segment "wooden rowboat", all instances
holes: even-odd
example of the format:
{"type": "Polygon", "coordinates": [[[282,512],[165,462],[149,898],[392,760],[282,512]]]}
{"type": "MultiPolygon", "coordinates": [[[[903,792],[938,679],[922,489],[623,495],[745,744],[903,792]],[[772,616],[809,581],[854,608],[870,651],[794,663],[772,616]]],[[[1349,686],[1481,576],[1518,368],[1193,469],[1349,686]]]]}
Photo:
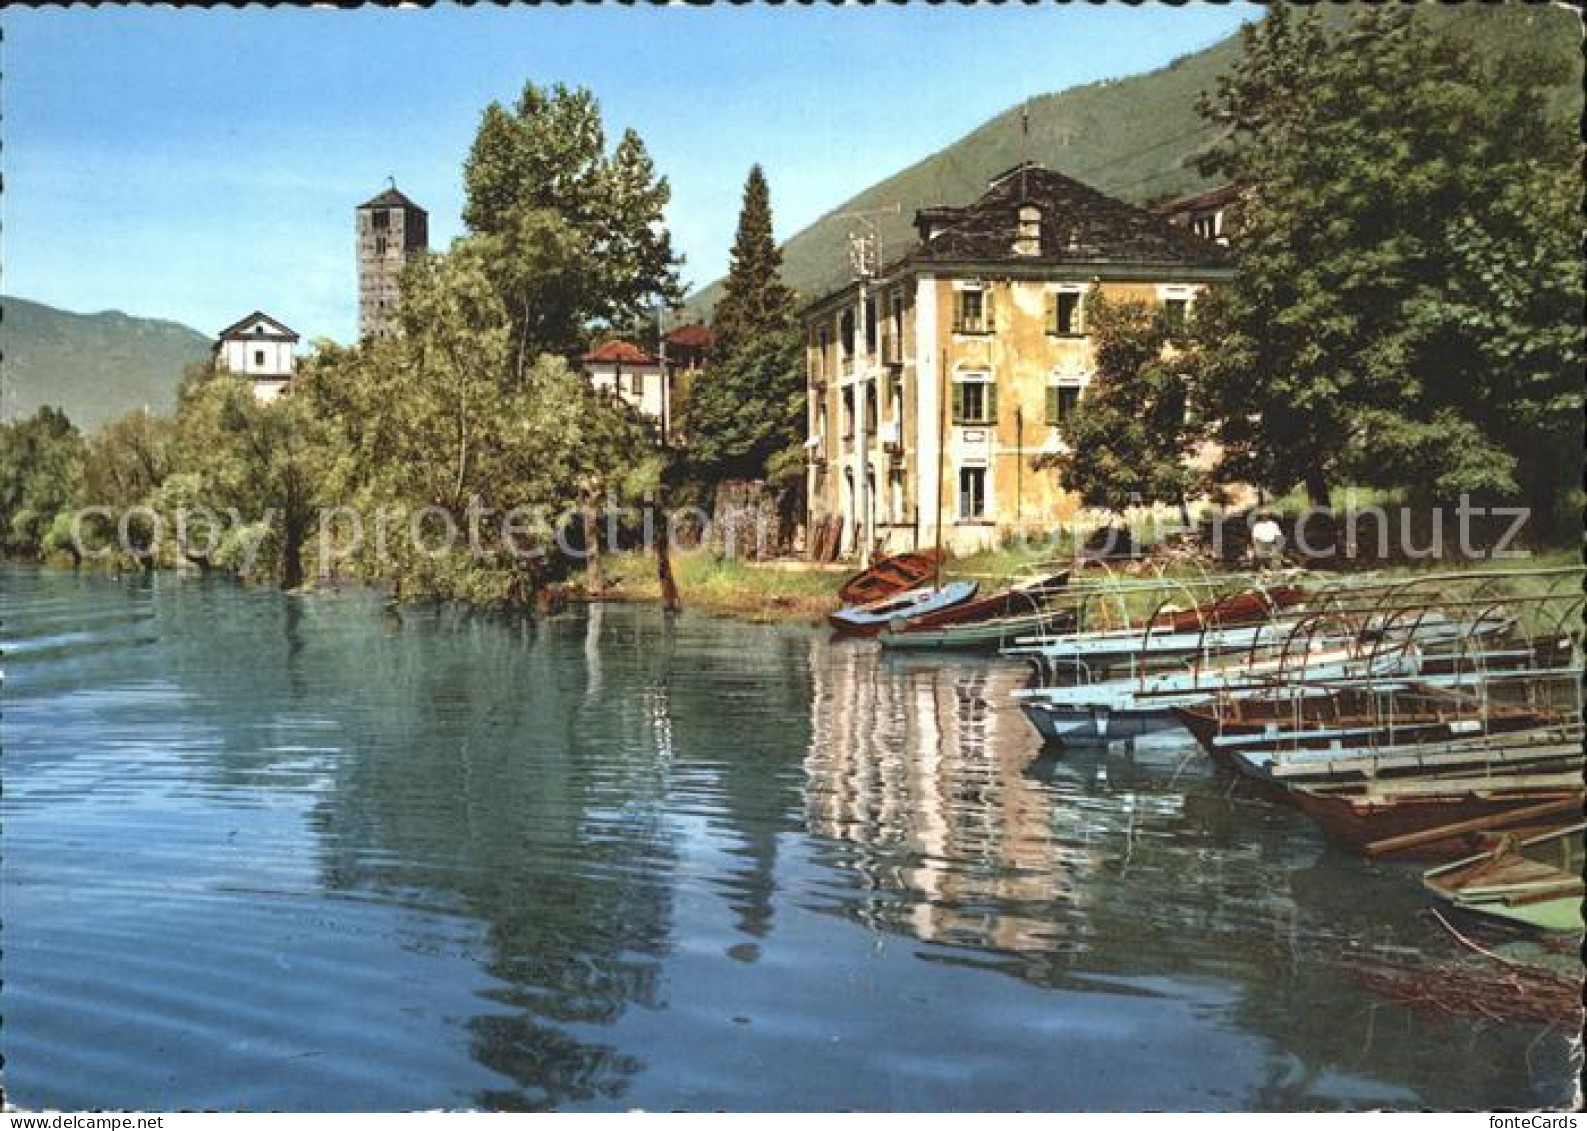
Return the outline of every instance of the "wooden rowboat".
{"type": "Polygon", "coordinates": [[[1265,589],[1251,589],[1220,598],[1204,609],[1165,610],[1152,619],[1153,628],[1185,632],[1195,631],[1203,627],[1238,626],[1264,622],[1272,618],[1275,613],[1305,603],[1306,591],[1298,586],[1286,585],[1265,589]]]}
{"type": "Polygon", "coordinates": [[[1314,819],[1330,838],[1368,857],[1443,858],[1474,853],[1502,832],[1524,835],[1581,812],[1585,792],[1579,770],[1560,773],[1387,779],[1336,786],[1321,785],[1289,790],[1288,799],[1314,819]]]}
{"type": "Polygon", "coordinates": [[[878,561],[868,569],[848,579],[840,589],[837,596],[844,606],[864,605],[891,595],[917,588],[934,575],[942,560],[942,551],[934,548],[904,553],[878,561]]]}
{"type": "Polygon", "coordinates": [[[1236,753],[1301,751],[1344,746],[1400,745],[1534,728],[1555,721],[1547,714],[1524,705],[1490,704],[1484,709],[1463,696],[1411,693],[1385,699],[1370,688],[1345,688],[1302,696],[1292,691],[1275,695],[1223,696],[1214,704],[1175,706],[1175,713],[1210,756],[1224,762],[1236,753]]]}
{"type": "Polygon", "coordinates": [[[874,636],[889,626],[971,600],[977,589],[977,583],[972,581],[953,581],[939,588],[920,588],[893,595],[865,605],[843,609],[829,616],[829,623],[842,634],[854,636],[874,636]]]}
{"type": "Polygon", "coordinates": [[[1529,838],[1504,837],[1493,849],[1427,871],[1422,878],[1425,888],[1457,909],[1503,920],[1513,924],[1563,932],[1576,932],[1582,929],[1583,868],[1583,838],[1587,823],[1577,823],[1529,838]]]}

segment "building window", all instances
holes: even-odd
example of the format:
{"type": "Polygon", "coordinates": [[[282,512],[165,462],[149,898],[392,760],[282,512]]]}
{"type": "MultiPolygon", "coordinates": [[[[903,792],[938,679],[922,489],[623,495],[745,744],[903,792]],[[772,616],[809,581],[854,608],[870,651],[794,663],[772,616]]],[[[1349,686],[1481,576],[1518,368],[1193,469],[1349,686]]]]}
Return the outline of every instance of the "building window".
{"type": "Polygon", "coordinates": [[[891,362],[898,362],[902,360],[903,354],[902,344],[904,329],[904,299],[902,291],[894,291],[890,297],[888,322],[890,341],[890,348],[884,349],[884,360],[891,362]]]}
{"type": "Polygon", "coordinates": [[[1170,297],[1164,299],[1162,306],[1162,316],[1163,324],[1170,334],[1179,334],[1185,331],[1188,321],[1189,299],[1182,297],[1170,297]]]}
{"type": "Polygon", "coordinates": [[[254,364],[258,367],[263,368],[266,363],[266,355],[264,350],[254,350],[254,364]]]}
{"type": "Polygon", "coordinates": [[[387,237],[383,235],[377,235],[375,238],[375,253],[383,257],[387,251],[387,237]]]}
{"type": "Polygon", "coordinates": [[[839,341],[840,359],[846,367],[851,360],[856,346],[855,335],[854,312],[850,309],[844,311],[839,317],[839,341]]]}
{"type": "Polygon", "coordinates": [[[643,374],[638,372],[629,374],[629,390],[631,394],[636,397],[642,396],[644,385],[644,378],[643,374]]]}
{"type": "Polygon", "coordinates": [[[878,429],[878,397],[875,381],[865,381],[865,430],[867,435],[874,435],[878,429]]]}
{"type": "Polygon", "coordinates": [[[894,468],[889,473],[889,515],[892,523],[901,525],[906,521],[905,514],[904,494],[905,490],[904,473],[903,468],[894,468]]]}
{"type": "Polygon", "coordinates": [[[953,390],[953,421],[956,426],[982,426],[995,424],[997,418],[996,387],[983,373],[955,379],[953,390]]]}
{"type": "Polygon", "coordinates": [[[824,380],[826,376],[826,369],[830,344],[830,329],[823,325],[818,332],[817,339],[815,373],[817,380],[824,380]]]}
{"type": "Polygon", "coordinates": [[[982,467],[966,467],[959,470],[959,494],[958,517],[960,521],[982,521],[987,515],[986,483],[986,469],[982,467]]]}
{"type": "Polygon", "coordinates": [[[989,291],[977,288],[957,290],[954,330],[960,333],[988,333],[993,329],[992,299],[989,291]]]}
{"type": "Polygon", "coordinates": [[[1048,294],[1048,332],[1055,335],[1067,337],[1080,336],[1082,332],[1081,313],[1083,295],[1077,291],[1062,291],[1048,294]]]}
{"type": "Polygon", "coordinates": [[[877,353],[878,333],[878,310],[875,296],[870,296],[866,298],[865,309],[865,345],[867,356],[873,356],[877,353]]]}
{"type": "Polygon", "coordinates": [[[854,433],[854,424],[855,406],[854,391],[853,386],[843,389],[842,400],[842,436],[844,440],[852,440],[854,433]]]}
{"type": "Polygon", "coordinates": [[[385,230],[389,228],[390,224],[391,213],[384,211],[375,211],[372,216],[373,226],[376,230],[385,230]]]}
{"type": "Polygon", "coordinates": [[[1059,427],[1072,418],[1078,405],[1081,389],[1077,383],[1056,383],[1048,386],[1046,390],[1046,424],[1050,427],[1059,427]]]}

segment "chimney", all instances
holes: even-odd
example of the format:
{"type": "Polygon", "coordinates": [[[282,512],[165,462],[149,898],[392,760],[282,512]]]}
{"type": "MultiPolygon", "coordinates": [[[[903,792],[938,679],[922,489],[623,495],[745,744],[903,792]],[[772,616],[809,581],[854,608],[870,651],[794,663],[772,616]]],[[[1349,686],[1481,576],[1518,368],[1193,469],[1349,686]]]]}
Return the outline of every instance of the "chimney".
{"type": "Polygon", "coordinates": [[[1019,207],[1017,232],[1013,247],[1014,255],[1033,257],[1041,255],[1041,211],[1035,204],[1027,203],[1019,207]]]}

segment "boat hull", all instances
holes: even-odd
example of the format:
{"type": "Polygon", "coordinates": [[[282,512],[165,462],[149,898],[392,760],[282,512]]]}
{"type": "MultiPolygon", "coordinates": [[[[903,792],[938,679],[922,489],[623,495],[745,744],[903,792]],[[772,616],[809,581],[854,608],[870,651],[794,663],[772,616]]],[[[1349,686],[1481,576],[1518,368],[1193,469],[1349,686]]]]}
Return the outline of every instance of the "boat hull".
{"type": "Polygon", "coordinates": [[[955,581],[936,589],[915,589],[867,605],[844,609],[830,615],[828,619],[833,628],[843,635],[866,637],[876,636],[888,627],[971,600],[977,589],[977,583],[969,581],[955,581]]]}
{"type": "Polygon", "coordinates": [[[1021,710],[1047,744],[1062,745],[1089,745],[1119,742],[1174,729],[1176,723],[1171,713],[1165,710],[1114,710],[1104,706],[1060,707],[1040,702],[1021,703],[1021,710]]]}
{"type": "Polygon", "coordinates": [[[1539,817],[1528,815],[1553,802],[1579,809],[1584,797],[1583,788],[1515,789],[1486,790],[1480,787],[1416,796],[1384,797],[1300,788],[1291,791],[1289,799],[1315,821],[1330,839],[1359,853],[1380,858],[1434,859],[1470,854],[1479,850],[1493,834],[1506,832],[1521,835],[1537,831],[1539,817]],[[1422,839],[1448,827],[1468,823],[1483,825],[1482,830],[1457,831],[1433,840],[1422,839]],[[1410,841],[1403,849],[1391,846],[1398,841],[1410,841]],[[1376,850],[1381,843],[1392,847],[1376,850]]]}

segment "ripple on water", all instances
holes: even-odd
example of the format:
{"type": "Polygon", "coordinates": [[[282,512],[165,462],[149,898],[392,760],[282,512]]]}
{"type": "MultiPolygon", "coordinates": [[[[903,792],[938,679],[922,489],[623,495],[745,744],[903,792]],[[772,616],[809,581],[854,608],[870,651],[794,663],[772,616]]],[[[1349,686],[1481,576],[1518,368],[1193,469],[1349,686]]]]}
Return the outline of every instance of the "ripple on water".
{"type": "Polygon", "coordinates": [[[328,1108],[1041,1107],[1529,1106],[1559,1101],[1570,1077],[1564,1040],[1386,1011],[1338,973],[1343,948],[1446,946],[1417,916],[1412,872],[1339,858],[1298,814],[1243,797],[1180,742],[1121,756],[1042,756],[1008,696],[1023,671],[979,660],[898,660],[797,628],[764,628],[614,606],[540,623],[436,612],[391,619],[361,595],[293,597],[216,582],[97,578],[6,570],[3,1027],[9,1099],[26,1106],[328,1108]]]}

